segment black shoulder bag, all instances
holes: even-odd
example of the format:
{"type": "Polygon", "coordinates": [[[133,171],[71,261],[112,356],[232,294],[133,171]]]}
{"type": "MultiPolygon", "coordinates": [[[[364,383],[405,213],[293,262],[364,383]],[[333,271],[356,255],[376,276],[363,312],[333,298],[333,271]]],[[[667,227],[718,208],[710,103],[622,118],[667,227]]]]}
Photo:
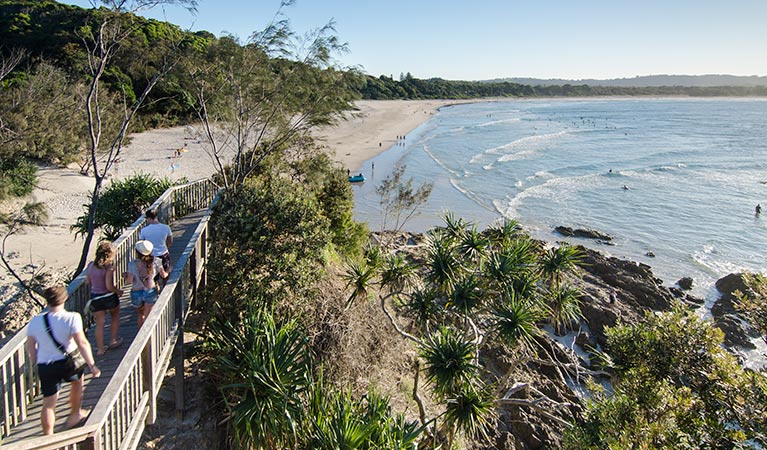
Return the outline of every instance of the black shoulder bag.
{"type": "Polygon", "coordinates": [[[43,316],[47,332],[50,337],[57,346],[60,351],[66,356],[65,367],[67,371],[66,378],[72,377],[80,372],[82,372],[87,364],[78,347],[76,347],[72,352],[67,352],[64,346],[53,336],[48,316],[48,312],[43,316]]]}

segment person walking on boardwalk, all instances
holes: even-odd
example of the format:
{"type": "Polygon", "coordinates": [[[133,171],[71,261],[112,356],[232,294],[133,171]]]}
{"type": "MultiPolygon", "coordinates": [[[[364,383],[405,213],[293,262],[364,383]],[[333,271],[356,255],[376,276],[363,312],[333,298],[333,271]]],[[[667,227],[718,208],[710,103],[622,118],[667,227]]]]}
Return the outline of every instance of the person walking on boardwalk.
{"type": "Polygon", "coordinates": [[[159,258],[155,258],[152,254],[153,246],[151,242],[147,240],[140,240],[135,244],[136,258],[128,264],[128,271],[123,274],[124,280],[126,284],[131,284],[131,305],[136,308],[138,327],[140,328],[151,311],[158,298],[158,290],[154,278],[158,274],[163,278],[167,277],[159,258]]]}
{"type": "Polygon", "coordinates": [[[161,259],[162,266],[166,274],[162,280],[156,278],[156,281],[163,281],[170,272],[170,258],[169,249],[173,241],[172,232],[169,226],[159,222],[156,212],[152,210],[147,210],[145,214],[147,225],[139,231],[139,239],[143,240],[147,240],[151,242],[153,246],[152,252],[153,256],[161,259]]]}
{"type": "Polygon", "coordinates": [[[86,281],[90,286],[90,304],[96,321],[95,337],[98,357],[105,354],[108,349],[117,348],[123,343],[119,336],[119,325],[120,297],[123,292],[115,286],[115,271],[113,263],[115,251],[110,241],[101,241],[96,249],[95,260],[86,267],[86,281]],[[104,343],[104,333],[107,310],[110,316],[110,333],[111,337],[108,347],[104,343]]]}
{"type": "Polygon", "coordinates": [[[68,296],[65,286],[54,286],[46,289],[43,294],[48,303],[48,312],[33,317],[27,328],[27,340],[25,346],[31,360],[36,362],[43,396],[43,404],[41,414],[42,434],[49,435],[53,433],[56,405],[62,381],[70,382],[70,392],[69,397],[70,413],[65,423],[65,429],[73,428],[83,423],[89,413],[81,409],[83,389],[83,368],[73,374],[69,374],[66,366],[67,356],[60,348],[61,346],[67,354],[78,348],[94,378],[102,374],[95,364],[90,345],[84,333],[80,314],[64,310],[64,304],[68,296]]]}

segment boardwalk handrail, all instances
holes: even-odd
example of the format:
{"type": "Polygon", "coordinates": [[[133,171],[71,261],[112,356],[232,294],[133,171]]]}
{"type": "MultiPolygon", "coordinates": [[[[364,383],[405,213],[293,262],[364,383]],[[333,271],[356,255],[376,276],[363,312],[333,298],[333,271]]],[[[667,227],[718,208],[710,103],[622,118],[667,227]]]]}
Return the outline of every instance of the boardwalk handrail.
{"type": "MultiPolygon", "coordinates": [[[[207,228],[210,209],[197,228],[171,274],[165,288],[95,407],[84,427],[46,437],[36,438],[1,447],[13,449],[84,448],[112,449],[136,447],[123,447],[127,439],[138,439],[144,426],[145,408],[151,413],[149,420],[154,422],[156,394],[170,359],[172,349],[193,295],[205,277],[204,269],[207,257],[207,228]],[[131,398],[122,397],[123,392],[131,398]],[[118,402],[120,409],[114,409],[118,402]]],[[[25,352],[26,330],[24,326],[0,351],[0,407],[2,411],[0,435],[4,438],[10,434],[12,428],[27,419],[28,406],[40,392],[34,360],[30,362],[25,352]]],[[[219,190],[210,180],[202,180],[170,188],[151,205],[161,220],[170,224],[175,218],[212,205],[219,190]]],[[[125,272],[140,230],[146,221],[143,216],[128,228],[114,244],[116,249],[115,264],[117,273],[125,272]]],[[[67,310],[82,311],[90,294],[82,272],[68,287],[69,299],[66,304],[67,310]]],[[[90,320],[86,312],[83,319],[90,320]]]]}

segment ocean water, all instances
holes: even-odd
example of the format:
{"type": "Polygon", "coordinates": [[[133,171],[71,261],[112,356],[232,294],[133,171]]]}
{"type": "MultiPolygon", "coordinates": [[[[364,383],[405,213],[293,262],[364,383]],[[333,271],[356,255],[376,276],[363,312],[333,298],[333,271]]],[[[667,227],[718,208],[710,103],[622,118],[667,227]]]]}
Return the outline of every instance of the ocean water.
{"type": "Polygon", "coordinates": [[[422,231],[439,223],[447,210],[482,227],[502,217],[517,219],[534,237],[549,241],[565,240],[595,248],[607,254],[645,263],[669,286],[685,275],[695,278],[695,295],[710,298],[715,280],[729,273],[745,270],[765,272],[767,243],[767,99],[548,99],[467,104],[447,107],[384,153],[365,163],[362,169],[368,180],[355,187],[355,216],[375,230],[382,228],[381,208],[375,189],[397,164],[406,164],[406,175],[419,184],[428,180],[435,184],[431,198],[405,226],[408,231],[422,231]],[[614,236],[614,245],[603,245],[590,240],[565,238],[552,231],[558,225],[594,229],[614,236]],[[757,202],[766,208],[760,217],[754,216],[757,202]]]}

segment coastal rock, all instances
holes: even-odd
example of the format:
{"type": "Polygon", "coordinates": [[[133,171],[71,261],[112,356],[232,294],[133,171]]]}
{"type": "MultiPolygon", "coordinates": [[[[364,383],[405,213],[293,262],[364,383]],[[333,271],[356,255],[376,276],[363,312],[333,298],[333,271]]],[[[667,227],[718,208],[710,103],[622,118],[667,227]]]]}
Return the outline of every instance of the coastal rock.
{"type": "Polygon", "coordinates": [[[750,350],[756,347],[751,343],[750,338],[759,336],[754,329],[746,323],[739,315],[735,307],[735,290],[745,294],[751,292],[744,280],[742,273],[734,273],[717,280],[716,287],[720,292],[721,296],[715,303],[711,310],[714,322],[725,334],[724,344],[729,347],[739,347],[750,350]]]}
{"type": "Polygon", "coordinates": [[[684,290],[691,290],[693,286],[693,279],[690,277],[683,277],[676,282],[676,285],[680,288],[684,290]]]}
{"type": "Polygon", "coordinates": [[[644,312],[651,310],[668,310],[675,300],[670,290],[662,285],[662,281],[653,275],[651,268],[647,265],[603,255],[598,252],[583,247],[579,247],[584,256],[581,275],[572,280],[579,288],[583,294],[581,301],[581,310],[593,337],[602,346],[607,345],[603,330],[607,326],[613,326],[620,320],[626,323],[632,323],[640,320],[644,312]],[[615,298],[611,303],[611,296],[615,298]]]}
{"type": "Polygon", "coordinates": [[[596,239],[607,242],[611,241],[613,239],[612,236],[605,234],[595,230],[587,229],[574,229],[570,227],[562,226],[556,226],[554,231],[564,236],[580,237],[583,238],[596,239]]]}

